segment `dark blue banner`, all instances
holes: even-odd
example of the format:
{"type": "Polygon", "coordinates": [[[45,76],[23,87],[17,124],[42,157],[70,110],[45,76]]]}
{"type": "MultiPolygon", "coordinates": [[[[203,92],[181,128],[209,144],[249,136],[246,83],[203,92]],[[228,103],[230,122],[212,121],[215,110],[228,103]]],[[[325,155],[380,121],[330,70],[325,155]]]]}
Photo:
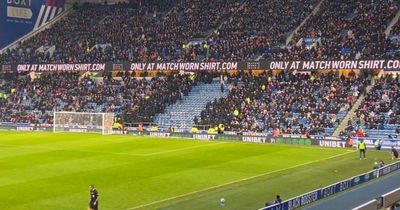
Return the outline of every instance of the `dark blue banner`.
{"type": "Polygon", "coordinates": [[[317,190],[310,192],[294,198],[288,200],[280,204],[272,205],[274,206],[264,208],[264,210],[290,210],[302,207],[315,201],[323,198],[320,190],[317,190]]]}
{"type": "Polygon", "coordinates": [[[329,186],[324,188],[320,189],[321,198],[325,198],[336,193],[341,192],[350,188],[353,186],[353,179],[351,178],[335,184],[329,186]]]}
{"type": "MultiPolygon", "coordinates": [[[[320,189],[315,190],[297,197],[287,200],[280,204],[276,204],[269,207],[262,208],[262,210],[290,210],[302,207],[317,200],[325,198],[337,193],[347,190],[353,187],[362,183],[367,182],[375,178],[377,171],[371,171],[342,181],[328,186],[320,189]]],[[[394,166],[390,166],[391,170],[396,170],[394,166]]],[[[400,163],[397,165],[400,166],[400,163]]]]}
{"type": "Polygon", "coordinates": [[[61,13],[64,9],[65,0],[0,0],[0,49],[2,49],[30,32],[38,28],[51,20],[61,13]]]}
{"type": "Polygon", "coordinates": [[[395,171],[399,169],[400,169],[400,162],[396,162],[396,163],[391,164],[383,167],[379,169],[379,177],[382,176],[386,175],[395,171]]]}

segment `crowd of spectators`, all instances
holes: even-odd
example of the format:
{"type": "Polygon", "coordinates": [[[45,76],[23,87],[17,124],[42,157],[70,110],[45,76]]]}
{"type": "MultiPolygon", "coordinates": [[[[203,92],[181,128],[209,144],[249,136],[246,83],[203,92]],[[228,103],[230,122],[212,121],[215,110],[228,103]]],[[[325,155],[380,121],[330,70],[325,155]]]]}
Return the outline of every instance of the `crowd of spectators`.
{"type": "MultiPolygon", "coordinates": [[[[229,92],[228,96],[209,103],[194,124],[207,125],[224,124],[226,130],[245,131],[271,132],[277,127],[282,133],[303,134],[325,134],[325,128],[335,128],[340,122],[338,114],[344,115],[350,109],[361,94],[365,94],[365,89],[370,81],[363,76],[357,76],[350,73],[348,77],[340,76],[333,72],[325,74],[283,73],[275,75],[269,71],[257,76],[243,72],[236,75],[227,75],[227,81],[229,92]]],[[[1,73],[0,78],[0,121],[9,122],[52,123],[53,110],[64,111],[89,112],[113,112],[120,116],[124,122],[150,122],[153,115],[163,112],[167,105],[175,103],[190,92],[192,87],[197,81],[208,82],[217,75],[203,73],[196,76],[174,74],[167,76],[161,73],[157,77],[149,78],[143,78],[132,77],[129,73],[121,74],[117,78],[112,76],[108,73],[104,73],[103,77],[94,77],[89,74],[82,74],[77,72],[65,73],[22,74],[14,73],[1,73]]],[[[388,125],[400,125],[400,78],[389,74],[375,80],[373,87],[355,114],[355,118],[351,121],[346,129],[349,133],[357,129],[357,135],[364,136],[364,131],[358,128],[371,129],[384,129],[388,125]]]]}
{"type": "Polygon", "coordinates": [[[188,45],[193,39],[205,37],[219,26],[220,22],[232,14],[241,4],[241,0],[219,0],[183,1],[171,0],[159,1],[153,0],[135,4],[99,5],[87,4],[77,9],[57,23],[20,44],[19,48],[7,51],[0,56],[3,63],[11,63],[17,60],[22,63],[39,62],[50,62],[54,63],[67,62],[73,63],[80,62],[132,61],[137,62],[163,60],[173,61],[190,60],[196,60],[197,55],[202,48],[196,47],[196,44],[188,45]],[[54,46],[54,53],[49,49],[54,46]]]}
{"type": "Polygon", "coordinates": [[[366,95],[365,99],[359,108],[356,112],[356,116],[355,120],[351,123],[347,129],[349,131],[356,130],[361,127],[368,129],[375,129],[384,130],[386,125],[400,125],[400,77],[393,78],[393,75],[388,74],[376,80],[374,85],[371,91],[366,95]]]}
{"type": "Polygon", "coordinates": [[[331,73],[325,75],[309,74],[301,74],[283,73],[275,76],[270,73],[266,73],[259,76],[254,76],[246,74],[241,74],[229,78],[230,84],[238,84],[229,86],[230,91],[229,95],[225,98],[218,99],[211,103],[207,104],[206,110],[201,113],[200,125],[213,125],[221,123],[225,125],[226,130],[268,132],[272,132],[273,129],[278,128],[282,133],[303,134],[307,133],[312,134],[325,134],[325,128],[334,128],[339,124],[338,113],[346,113],[354,103],[360,95],[364,92],[367,85],[367,80],[361,77],[347,77],[341,76],[331,73]]]}
{"type": "Polygon", "coordinates": [[[386,57],[391,58],[398,58],[400,55],[400,23],[398,20],[397,23],[393,25],[393,26],[391,29],[388,40],[388,45],[386,55],[386,57]]]}
{"type": "Polygon", "coordinates": [[[196,80],[186,75],[173,75],[148,78],[140,78],[125,76],[119,80],[107,75],[99,79],[77,73],[50,73],[52,74],[32,75],[17,75],[13,80],[5,79],[1,79],[0,87],[5,90],[1,92],[7,95],[6,97],[0,97],[0,121],[5,122],[52,123],[53,111],[99,112],[112,112],[120,116],[124,122],[150,122],[152,116],[163,111],[168,104],[174,103],[189,92],[196,80]]]}
{"type": "Polygon", "coordinates": [[[273,54],[279,54],[286,41],[287,36],[310,14],[319,0],[274,0],[270,1],[256,0],[252,1],[247,1],[237,13],[209,38],[209,43],[211,47],[210,54],[210,59],[215,60],[253,60],[265,54],[267,59],[273,54]]]}
{"type": "Polygon", "coordinates": [[[123,3],[115,5],[109,5],[85,4],[71,12],[67,17],[57,22],[49,28],[37,34],[31,38],[21,43],[19,48],[7,51],[0,56],[0,59],[5,63],[11,63],[17,61],[21,63],[50,62],[54,63],[77,62],[99,62],[123,60],[133,60],[151,53],[146,49],[145,42],[149,34],[152,36],[157,33],[163,18],[170,9],[175,5],[176,1],[172,0],[157,1],[152,0],[139,4],[127,4],[123,3]],[[50,53],[47,49],[51,48],[52,46],[56,47],[54,53],[50,53]],[[43,46],[45,50],[36,50],[43,46]]]}
{"type": "Polygon", "coordinates": [[[203,39],[210,33],[218,27],[221,21],[225,19],[233,13],[240,5],[241,0],[200,0],[196,1],[184,0],[176,4],[160,23],[149,22],[149,27],[143,26],[143,30],[147,31],[146,36],[142,36],[138,43],[131,43],[132,47],[138,46],[143,46],[145,53],[139,54],[139,57],[129,58],[130,61],[159,61],[189,61],[198,60],[206,51],[207,44],[201,41],[189,44],[190,42],[203,39]]]}
{"type": "MultiPolygon", "coordinates": [[[[57,22],[51,27],[39,33],[20,44],[19,47],[11,50],[9,49],[0,56],[1,63],[12,63],[17,61],[21,63],[52,62],[84,62],[85,53],[89,43],[91,40],[90,36],[93,35],[97,37],[101,37],[94,33],[94,26],[107,15],[110,10],[108,10],[107,6],[98,6],[86,5],[84,10],[78,10],[74,11],[67,17],[57,22]],[[52,56],[44,51],[38,51],[37,49],[42,46],[48,47],[55,46],[55,51],[52,56]]],[[[100,60],[102,56],[100,56],[93,61],[100,60]]]]}
{"type": "Polygon", "coordinates": [[[320,7],[319,11],[312,15],[294,36],[288,48],[288,52],[284,54],[284,59],[353,59],[357,58],[380,59],[385,56],[387,46],[387,42],[384,31],[398,11],[398,2],[391,0],[367,1],[354,1],[340,0],[338,1],[324,1],[320,7]]]}
{"type": "MultiPolygon", "coordinates": [[[[195,1],[185,0],[151,0],[149,1],[131,1],[136,3],[109,5],[86,4],[75,9],[65,18],[20,44],[17,48],[4,52],[0,56],[0,63],[26,63],[49,62],[53,63],[68,62],[94,62],[117,61],[147,62],[152,61],[187,61],[210,60],[253,60],[259,58],[273,60],[298,59],[314,59],[381,58],[387,55],[394,57],[393,53],[385,53],[398,50],[398,44],[386,39],[384,31],[398,10],[398,1],[389,0],[369,1],[323,1],[317,13],[312,14],[320,0],[274,0],[270,1],[254,0],[249,1],[239,0],[199,0],[195,1]],[[287,47],[286,38],[309,16],[311,16],[295,35],[287,47]]],[[[398,24],[393,27],[392,33],[397,34],[398,24]]]]}

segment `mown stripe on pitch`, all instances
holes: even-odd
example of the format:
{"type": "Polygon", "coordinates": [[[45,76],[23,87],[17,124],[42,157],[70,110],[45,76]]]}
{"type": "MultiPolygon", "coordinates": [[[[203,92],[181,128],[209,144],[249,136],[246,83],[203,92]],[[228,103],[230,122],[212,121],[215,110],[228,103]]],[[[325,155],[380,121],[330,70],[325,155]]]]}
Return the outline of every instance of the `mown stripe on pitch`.
{"type": "Polygon", "coordinates": [[[292,169],[299,167],[308,165],[327,160],[353,153],[357,151],[350,151],[352,152],[347,152],[321,159],[300,164],[285,168],[272,171],[245,178],[222,184],[211,187],[204,189],[187,193],[181,195],[175,196],[157,201],[129,208],[125,209],[128,210],[133,210],[142,208],[161,203],[169,201],[180,198],[189,196],[214,190],[215,189],[242,182],[247,181],[271,174],[280,172],[292,169]]]}

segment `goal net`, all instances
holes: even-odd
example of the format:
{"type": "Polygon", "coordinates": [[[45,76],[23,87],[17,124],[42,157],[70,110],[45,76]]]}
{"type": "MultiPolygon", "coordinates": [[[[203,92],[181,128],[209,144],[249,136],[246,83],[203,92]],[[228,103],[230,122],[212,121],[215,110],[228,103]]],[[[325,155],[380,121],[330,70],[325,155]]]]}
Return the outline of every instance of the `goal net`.
{"type": "Polygon", "coordinates": [[[75,112],[61,112],[54,112],[53,125],[53,132],[72,132],[95,133],[101,133],[104,135],[111,134],[113,133],[112,129],[114,118],[114,113],[97,113],[75,112]]]}

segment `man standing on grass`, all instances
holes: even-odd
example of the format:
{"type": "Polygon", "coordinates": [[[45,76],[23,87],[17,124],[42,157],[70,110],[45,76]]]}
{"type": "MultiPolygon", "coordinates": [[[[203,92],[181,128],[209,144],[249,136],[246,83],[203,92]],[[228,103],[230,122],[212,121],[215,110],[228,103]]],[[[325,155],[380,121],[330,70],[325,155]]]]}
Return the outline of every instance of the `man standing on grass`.
{"type": "Polygon", "coordinates": [[[392,158],[392,160],[400,158],[399,157],[399,153],[398,152],[394,147],[393,145],[391,148],[392,158]]]}
{"type": "Polygon", "coordinates": [[[90,190],[90,195],[89,210],[98,210],[98,199],[99,195],[98,192],[94,186],[95,185],[91,185],[89,186],[90,190]]]}
{"type": "Polygon", "coordinates": [[[359,153],[360,161],[363,157],[363,159],[366,159],[365,153],[366,151],[366,145],[364,141],[362,140],[360,140],[358,144],[359,153]]]}

